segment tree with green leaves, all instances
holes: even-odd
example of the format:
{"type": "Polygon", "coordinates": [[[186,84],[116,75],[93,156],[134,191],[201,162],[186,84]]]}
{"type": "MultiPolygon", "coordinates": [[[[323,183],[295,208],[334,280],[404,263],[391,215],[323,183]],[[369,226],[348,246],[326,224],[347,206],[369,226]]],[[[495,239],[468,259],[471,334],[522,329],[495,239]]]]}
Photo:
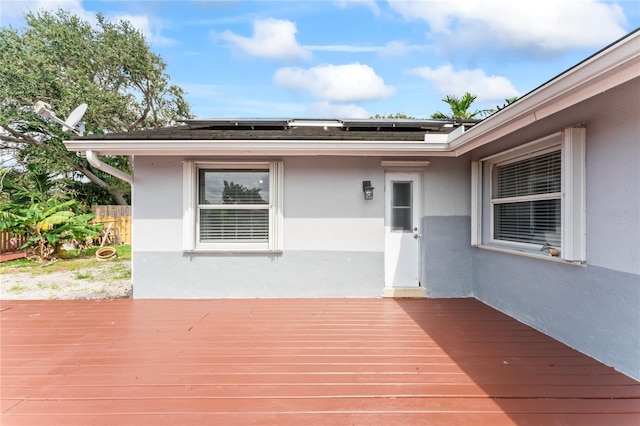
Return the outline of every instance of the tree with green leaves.
{"type": "Polygon", "coordinates": [[[234,183],[233,181],[229,182],[225,180],[224,183],[224,187],[222,195],[223,204],[266,204],[267,202],[262,197],[260,193],[261,189],[259,188],[249,188],[241,184],[234,183]]]}
{"type": "Polygon", "coordinates": [[[448,114],[439,111],[431,115],[431,119],[482,119],[494,111],[492,110],[479,110],[471,111],[470,109],[477,96],[467,92],[461,97],[459,97],[448,95],[442,101],[448,104],[452,112],[448,114]]]}
{"type": "MultiPolygon", "coordinates": [[[[122,132],[170,125],[181,119],[191,117],[182,89],[170,83],[165,64],[161,58],[152,52],[144,36],[127,21],[108,21],[100,13],[93,24],[63,10],[52,12],[27,13],[25,17],[26,25],[24,29],[0,28],[0,150],[3,154],[4,168],[16,168],[25,173],[45,174],[52,179],[67,179],[77,182],[89,183],[99,191],[110,196],[115,204],[126,204],[130,189],[128,184],[91,167],[87,161],[66,150],[62,142],[70,137],[58,125],[35,114],[33,105],[40,100],[50,104],[58,117],[65,118],[78,104],[87,103],[88,108],[83,120],[87,133],[122,132]]],[[[126,172],[131,171],[127,157],[105,157],[105,162],[126,172]]],[[[67,186],[69,193],[86,189],[86,185],[67,186]]]]}

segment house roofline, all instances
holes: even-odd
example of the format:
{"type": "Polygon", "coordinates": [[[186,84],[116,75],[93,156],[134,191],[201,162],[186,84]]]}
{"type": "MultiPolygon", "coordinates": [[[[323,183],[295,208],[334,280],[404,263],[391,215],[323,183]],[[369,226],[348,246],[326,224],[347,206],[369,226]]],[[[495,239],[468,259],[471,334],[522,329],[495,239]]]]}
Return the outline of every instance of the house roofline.
{"type": "Polygon", "coordinates": [[[100,155],[124,155],[193,156],[200,155],[221,156],[225,155],[246,156],[311,156],[322,155],[329,156],[333,155],[346,156],[387,156],[391,157],[406,156],[418,157],[427,156],[454,156],[447,142],[409,141],[365,141],[331,140],[210,140],[173,139],[169,140],[79,140],[64,141],[68,150],[81,152],[90,150],[100,155]]]}
{"type": "Polygon", "coordinates": [[[586,100],[640,76],[640,28],[617,41],[525,95],[512,104],[489,117],[452,141],[448,147],[458,156],[489,143],[499,138],[586,100]]]}
{"type": "Polygon", "coordinates": [[[90,150],[101,155],[181,155],[186,156],[203,155],[267,156],[339,155],[356,156],[412,156],[416,157],[437,156],[459,156],[570,107],[640,76],[640,29],[631,33],[527,94],[515,102],[467,130],[463,127],[449,134],[426,134],[423,141],[400,140],[396,141],[386,140],[267,139],[218,139],[214,140],[172,139],[77,139],[63,142],[68,150],[82,152],[90,150]]]}

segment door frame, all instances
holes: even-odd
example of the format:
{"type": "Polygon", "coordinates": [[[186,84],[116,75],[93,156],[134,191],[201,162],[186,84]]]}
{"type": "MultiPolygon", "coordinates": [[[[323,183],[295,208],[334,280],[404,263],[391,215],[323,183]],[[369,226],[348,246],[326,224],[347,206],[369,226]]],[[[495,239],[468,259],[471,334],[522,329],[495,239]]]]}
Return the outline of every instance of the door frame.
{"type": "Polygon", "coordinates": [[[422,171],[415,170],[385,170],[385,239],[384,272],[385,284],[384,293],[385,297],[424,297],[425,289],[421,286],[420,267],[420,252],[422,205],[422,171]],[[393,181],[412,181],[412,217],[413,227],[412,232],[404,232],[400,236],[390,230],[392,185],[393,181]],[[413,260],[408,261],[414,269],[415,278],[405,279],[400,283],[394,280],[396,268],[391,269],[390,265],[397,266],[397,258],[403,254],[412,256],[413,260]],[[403,250],[401,246],[408,242],[412,244],[415,239],[415,245],[403,250]]]}

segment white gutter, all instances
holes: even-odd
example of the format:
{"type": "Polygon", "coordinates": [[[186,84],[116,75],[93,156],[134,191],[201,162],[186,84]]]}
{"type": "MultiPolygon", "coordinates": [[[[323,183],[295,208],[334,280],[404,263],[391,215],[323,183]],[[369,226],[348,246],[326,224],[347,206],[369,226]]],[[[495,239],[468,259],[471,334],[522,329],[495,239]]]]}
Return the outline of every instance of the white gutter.
{"type": "Polygon", "coordinates": [[[361,156],[454,156],[448,147],[446,140],[434,142],[417,141],[323,140],[220,140],[168,139],[156,140],[152,139],[136,140],[91,140],[75,139],[63,142],[69,151],[83,152],[88,151],[118,155],[136,156],[141,155],[174,156],[218,155],[231,156],[305,156],[328,155],[361,156]]]}
{"type": "Polygon", "coordinates": [[[127,182],[132,185],[134,181],[132,176],[123,172],[122,171],[103,162],[99,158],[97,154],[90,150],[87,150],[85,153],[88,161],[92,166],[96,168],[117,178],[127,182]]]}

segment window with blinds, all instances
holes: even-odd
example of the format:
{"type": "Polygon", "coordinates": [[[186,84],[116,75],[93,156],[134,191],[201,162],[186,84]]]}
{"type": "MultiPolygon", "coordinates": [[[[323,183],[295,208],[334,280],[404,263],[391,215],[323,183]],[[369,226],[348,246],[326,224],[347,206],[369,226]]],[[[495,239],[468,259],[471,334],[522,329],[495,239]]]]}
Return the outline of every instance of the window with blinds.
{"type": "Polygon", "coordinates": [[[263,252],[276,253],[283,251],[283,204],[284,182],[284,161],[202,161],[184,160],[183,166],[183,249],[187,252],[263,252]]]}
{"type": "Polygon", "coordinates": [[[200,168],[198,172],[198,213],[199,239],[200,243],[247,242],[261,243],[269,241],[269,170],[251,169],[212,169],[200,168]]]}
{"type": "Polygon", "coordinates": [[[548,244],[559,247],[561,243],[561,197],[562,175],[561,152],[559,148],[537,155],[495,164],[493,168],[492,185],[493,239],[497,240],[539,245],[548,244]]]}

